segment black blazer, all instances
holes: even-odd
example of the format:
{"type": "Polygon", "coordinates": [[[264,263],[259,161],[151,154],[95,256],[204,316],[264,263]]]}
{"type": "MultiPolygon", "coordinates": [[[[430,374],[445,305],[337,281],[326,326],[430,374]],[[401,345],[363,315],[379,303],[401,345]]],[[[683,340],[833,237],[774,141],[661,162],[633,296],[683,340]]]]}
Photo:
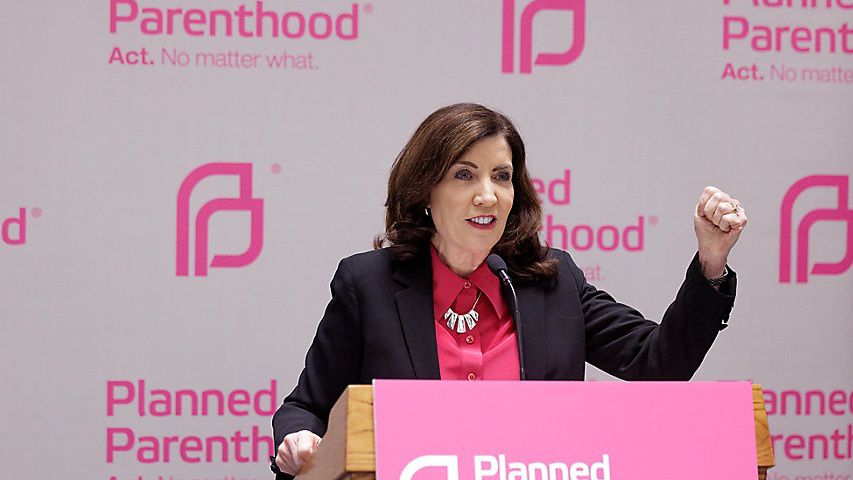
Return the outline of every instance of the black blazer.
{"type": "MultiPolygon", "coordinates": [[[[735,275],[732,271],[722,293],[712,288],[701,273],[697,254],[688,268],[684,282],[660,324],[644,319],[639,312],[614,300],[610,295],[588,284],[568,253],[551,248],[549,255],[559,260],[559,276],[549,284],[515,282],[523,325],[526,374],[529,380],[583,380],[584,361],[625,380],[689,380],[696,371],[719,331],[725,327],[734,301],[735,275]]],[[[287,434],[305,429],[324,436],[330,409],[348,384],[370,384],[373,379],[440,379],[434,324],[431,266],[429,252],[410,262],[393,262],[387,248],[355,255],[341,261],[331,283],[332,298],[319,325],[297,385],[275,414],[273,424],[276,448],[287,434]]]]}

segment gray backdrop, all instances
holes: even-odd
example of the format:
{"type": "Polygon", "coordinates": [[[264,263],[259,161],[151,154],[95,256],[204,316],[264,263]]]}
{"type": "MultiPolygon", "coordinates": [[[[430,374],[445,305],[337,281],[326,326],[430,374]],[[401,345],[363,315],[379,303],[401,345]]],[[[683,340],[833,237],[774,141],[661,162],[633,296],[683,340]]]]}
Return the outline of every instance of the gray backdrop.
{"type": "MultiPolygon", "coordinates": [[[[756,5],[748,1],[665,2],[555,1],[331,1],[72,0],[63,2],[4,2],[0,22],[3,65],[0,77],[0,293],[3,387],[0,468],[8,478],[35,478],[49,472],[73,478],[267,478],[268,411],[292,388],[329,295],[328,284],[339,258],[365,250],[382,227],[385,184],[391,162],[421,119],[448,102],[477,101],[503,111],[516,122],[528,146],[530,170],[542,185],[551,228],[543,233],[555,246],[568,248],[594,284],[657,319],[673,297],[696,246],[690,216],[704,185],[716,185],[740,199],[751,220],[730,261],[741,278],[731,328],[722,333],[696,377],[702,380],[750,379],[766,386],[778,464],[771,479],[850,476],[853,403],[852,297],[853,225],[849,181],[853,168],[853,33],[853,10],[840,0],[813,7],[756,5]],[[184,188],[189,200],[178,202],[179,188],[195,169],[207,165],[212,175],[184,188]],[[196,239],[203,206],[210,215],[207,243],[196,239]],[[207,244],[207,275],[196,275],[195,259],[207,244]],[[178,274],[179,244],[186,242],[187,274],[178,274]],[[180,208],[187,212],[186,236],[178,242],[180,208]],[[629,243],[613,244],[613,232],[627,232],[629,243]],[[589,232],[602,232],[602,242],[587,243],[589,232]],[[193,395],[210,408],[192,411],[193,395]]],[[[588,378],[607,379],[591,368],[588,378]]]]}

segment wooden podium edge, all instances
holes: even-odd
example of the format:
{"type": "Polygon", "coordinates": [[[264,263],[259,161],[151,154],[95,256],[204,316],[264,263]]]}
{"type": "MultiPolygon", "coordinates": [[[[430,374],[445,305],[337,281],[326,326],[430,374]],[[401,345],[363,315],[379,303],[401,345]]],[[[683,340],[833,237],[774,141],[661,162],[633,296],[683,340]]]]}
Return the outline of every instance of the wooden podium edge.
{"type": "MultiPolygon", "coordinates": [[[[336,434],[326,435],[312,458],[304,467],[297,480],[375,480],[375,454],[373,410],[373,387],[369,385],[350,385],[344,392],[331,410],[328,431],[336,434]]],[[[767,470],[775,465],[775,458],[773,454],[768,421],[761,387],[758,383],[752,385],[757,460],[759,480],[766,480],[767,470]]]]}
{"type": "Polygon", "coordinates": [[[306,463],[298,476],[298,480],[369,480],[375,478],[375,455],[373,411],[373,387],[369,385],[349,385],[330,411],[327,434],[321,442],[312,458],[306,463]]]}
{"type": "Polygon", "coordinates": [[[754,417],[755,421],[756,449],[759,480],[765,480],[766,478],[768,469],[775,466],[775,458],[773,452],[768,420],[762,390],[760,384],[752,384],[754,417]]]}

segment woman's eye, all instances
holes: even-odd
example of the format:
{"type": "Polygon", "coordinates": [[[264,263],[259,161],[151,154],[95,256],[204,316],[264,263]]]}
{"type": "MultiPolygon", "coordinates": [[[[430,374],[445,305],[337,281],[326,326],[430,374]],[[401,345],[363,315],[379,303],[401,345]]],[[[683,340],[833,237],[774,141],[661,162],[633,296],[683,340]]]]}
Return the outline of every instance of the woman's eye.
{"type": "Polygon", "coordinates": [[[495,177],[497,181],[506,182],[506,181],[510,181],[512,178],[511,173],[507,171],[502,171],[497,173],[495,177]]]}
{"type": "Polygon", "coordinates": [[[461,180],[468,180],[472,178],[472,175],[470,171],[466,169],[462,169],[462,170],[457,171],[454,176],[454,178],[461,180]]]}

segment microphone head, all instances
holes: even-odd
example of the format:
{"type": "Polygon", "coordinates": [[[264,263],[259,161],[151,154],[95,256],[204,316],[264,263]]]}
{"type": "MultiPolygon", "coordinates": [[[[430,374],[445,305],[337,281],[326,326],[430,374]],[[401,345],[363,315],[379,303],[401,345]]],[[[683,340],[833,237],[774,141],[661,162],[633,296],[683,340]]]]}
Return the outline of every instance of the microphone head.
{"type": "Polygon", "coordinates": [[[494,275],[499,276],[500,271],[507,271],[507,266],[505,262],[502,257],[496,254],[492,253],[487,257],[486,261],[487,265],[494,275]]]}

